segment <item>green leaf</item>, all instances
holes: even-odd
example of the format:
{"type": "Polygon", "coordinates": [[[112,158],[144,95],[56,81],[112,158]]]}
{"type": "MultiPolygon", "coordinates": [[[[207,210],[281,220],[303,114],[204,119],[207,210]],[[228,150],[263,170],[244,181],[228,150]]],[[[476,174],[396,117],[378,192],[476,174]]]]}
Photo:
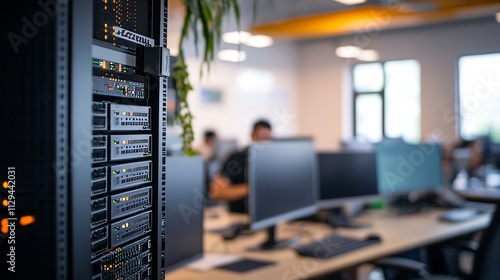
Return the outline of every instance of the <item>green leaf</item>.
{"type": "Polygon", "coordinates": [[[188,156],[195,154],[191,146],[194,139],[194,134],[192,126],[192,122],[194,117],[191,113],[187,99],[189,94],[193,89],[189,79],[189,72],[185,60],[183,49],[183,45],[184,39],[188,37],[189,33],[193,33],[193,36],[196,52],[198,54],[200,40],[203,42],[203,50],[202,63],[199,72],[200,78],[202,77],[204,66],[209,72],[211,63],[214,59],[215,50],[215,46],[220,47],[221,32],[224,16],[233,11],[239,31],[240,29],[240,12],[238,0],[182,0],[185,7],[185,17],[183,23],[179,45],[179,53],[177,63],[172,75],[176,80],[176,88],[178,91],[180,102],[180,109],[176,118],[180,123],[182,130],[181,135],[183,143],[183,153],[188,156]]]}

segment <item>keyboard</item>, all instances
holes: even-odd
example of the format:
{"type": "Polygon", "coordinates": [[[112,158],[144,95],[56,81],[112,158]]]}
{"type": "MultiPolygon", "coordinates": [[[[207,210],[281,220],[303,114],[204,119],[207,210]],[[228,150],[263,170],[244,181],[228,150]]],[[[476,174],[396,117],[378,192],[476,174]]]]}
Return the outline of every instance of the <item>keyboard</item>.
{"type": "Polygon", "coordinates": [[[456,223],[463,222],[471,220],[475,218],[480,214],[482,213],[482,212],[476,209],[466,208],[457,208],[445,212],[438,217],[442,221],[456,223]]]}
{"type": "Polygon", "coordinates": [[[330,235],[320,240],[315,241],[295,248],[295,250],[299,255],[317,258],[320,259],[327,259],[371,245],[376,244],[381,242],[381,239],[377,236],[371,236],[363,240],[361,239],[356,239],[337,234],[333,234],[335,235],[330,235]]]}

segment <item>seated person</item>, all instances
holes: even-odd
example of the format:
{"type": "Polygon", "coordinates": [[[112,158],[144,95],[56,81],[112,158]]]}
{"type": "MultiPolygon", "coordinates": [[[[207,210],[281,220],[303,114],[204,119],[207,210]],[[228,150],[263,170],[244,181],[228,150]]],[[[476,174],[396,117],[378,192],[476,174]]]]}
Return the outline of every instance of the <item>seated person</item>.
{"type": "Polygon", "coordinates": [[[484,160],[483,160],[481,143],[476,140],[468,141],[470,140],[461,140],[453,146],[445,155],[444,164],[446,174],[448,174],[448,179],[450,183],[452,182],[461,171],[465,171],[468,177],[475,176],[477,171],[480,166],[484,164],[484,160]]]}
{"type": "MultiPolygon", "coordinates": [[[[209,194],[212,199],[217,200],[225,200],[229,202],[229,212],[246,213],[246,199],[248,195],[247,170],[248,148],[235,153],[229,156],[229,157],[223,165],[219,174],[216,174],[210,186],[209,194]]],[[[264,120],[258,120],[253,126],[251,137],[253,142],[267,141],[271,141],[271,126],[269,122],[264,120]]]]}
{"type": "Polygon", "coordinates": [[[199,154],[203,157],[205,162],[207,162],[214,159],[214,148],[216,140],[216,134],[214,131],[210,130],[206,130],[204,133],[204,138],[203,142],[200,146],[195,149],[198,154],[199,154]]]}

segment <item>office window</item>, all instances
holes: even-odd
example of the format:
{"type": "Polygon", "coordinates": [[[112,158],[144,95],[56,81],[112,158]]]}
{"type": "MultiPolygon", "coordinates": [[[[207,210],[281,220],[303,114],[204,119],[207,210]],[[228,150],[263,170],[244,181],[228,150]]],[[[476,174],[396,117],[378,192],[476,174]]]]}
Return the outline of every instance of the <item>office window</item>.
{"type": "Polygon", "coordinates": [[[373,142],[379,142],[383,137],[396,138],[402,137],[406,141],[412,143],[418,143],[420,139],[420,64],[415,60],[400,60],[381,63],[369,63],[356,65],[353,69],[354,111],[354,137],[358,140],[367,140],[373,142]]]}
{"type": "Polygon", "coordinates": [[[458,99],[459,105],[459,126],[460,136],[465,139],[472,139],[481,136],[490,136],[494,142],[500,142],[500,53],[492,54],[464,56],[459,59],[459,95],[458,99]]]}

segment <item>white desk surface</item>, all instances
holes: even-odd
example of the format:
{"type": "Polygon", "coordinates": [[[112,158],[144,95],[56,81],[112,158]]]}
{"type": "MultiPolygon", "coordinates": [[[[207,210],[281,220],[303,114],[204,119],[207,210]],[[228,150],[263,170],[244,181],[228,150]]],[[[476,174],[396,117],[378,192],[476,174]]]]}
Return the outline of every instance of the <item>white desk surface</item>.
{"type": "MultiPolygon", "coordinates": [[[[307,243],[323,237],[334,232],[357,238],[363,238],[372,233],[376,234],[382,238],[381,243],[364,248],[325,260],[298,256],[293,249],[285,249],[255,252],[246,250],[263,242],[266,236],[265,232],[258,232],[252,235],[241,236],[231,241],[224,241],[219,235],[207,232],[204,236],[204,244],[205,252],[236,254],[253,259],[276,262],[272,265],[263,267],[244,273],[237,273],[218,269],[214,269],[207,272],[201,272],[185,268],[180,269],[166,275],[168,280],[205,279],[209,280],[240,279],[255,279],[259,280],[278,279],[303,279],[345,269],[375,259],[477,231],[487,227],[490,220],[490,214],[483,214],[475,219],[467,222],[452,224],[439,221],[438,216],[444,210],[432,210],[424,213],[402,216],[397,216],[389,212],[371,212],[355,221],[372,223],[370,228],[333,230],[328,225],[310,222],[296,222],[278,225],[278,238],[301,236],[301,243],[307,243]]],[[[245,221],[245,216],[224,215],[218,218],[205,218],[205,230],[220,228],[233,222],[245,221]]]]}

